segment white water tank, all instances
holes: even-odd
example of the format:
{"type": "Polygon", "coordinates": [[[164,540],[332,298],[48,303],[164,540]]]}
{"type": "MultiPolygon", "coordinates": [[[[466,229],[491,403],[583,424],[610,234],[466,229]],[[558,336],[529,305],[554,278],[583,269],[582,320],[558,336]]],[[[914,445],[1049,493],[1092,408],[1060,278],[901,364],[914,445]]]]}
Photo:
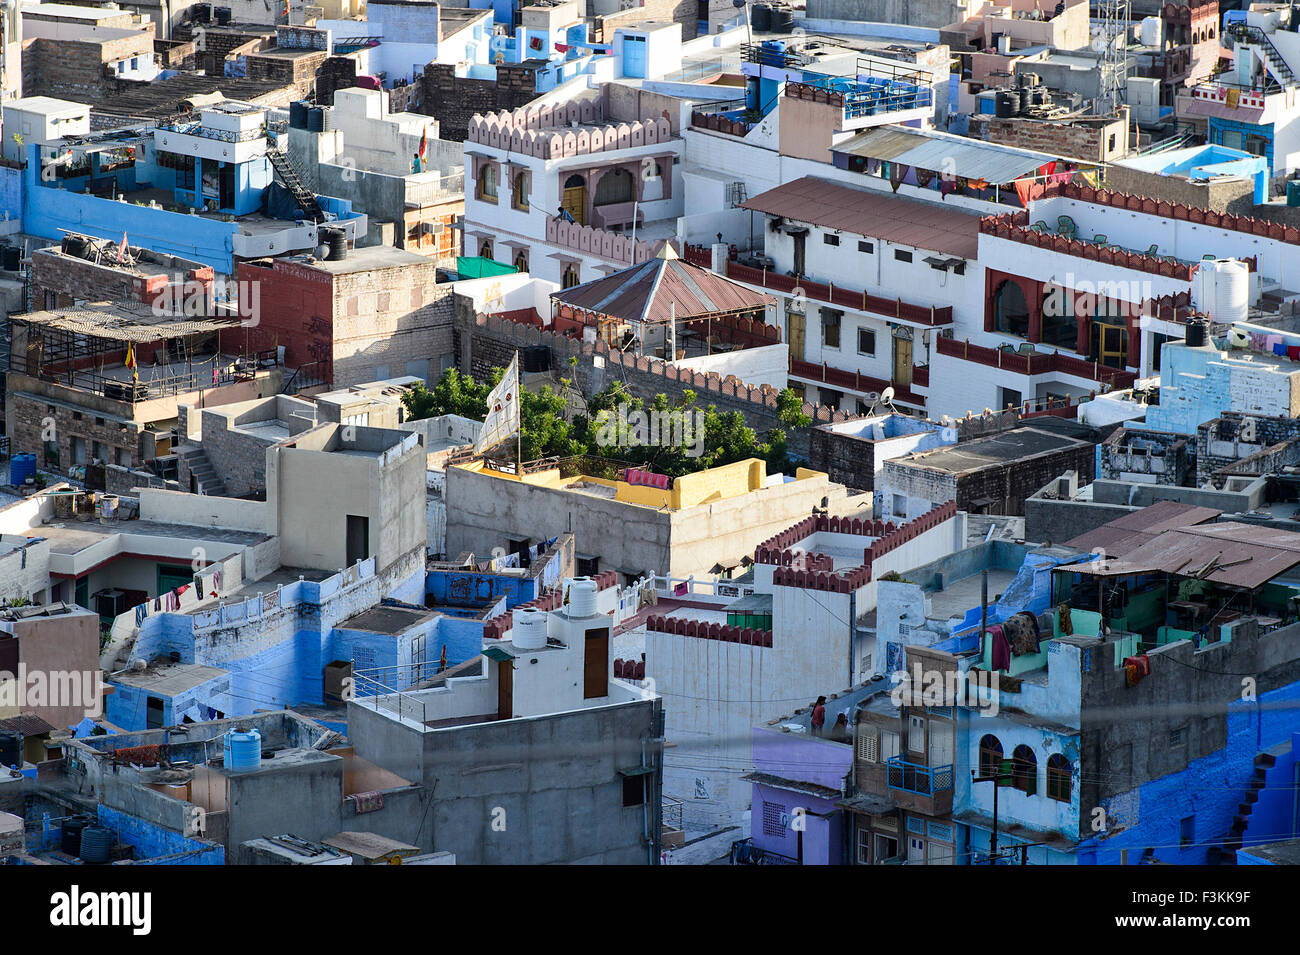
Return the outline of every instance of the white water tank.
{"type": "Polygon", "coordinates": [[[1250,275],[1247,264],[1237,259],[1204,260],[1193,276],[1192,289],[1193,305],[1200,311],[1208,313],[1213,322],[1220,325],[1248,320],[1250,275]]]}
{"type": "Polygon", "coordinates": [[[534,609],[515,609],[513,613],[512,642],[517,649],[526,650],[537,650],[546,648],[548,613],[534,609]]]}
{"type": "Polygon", "coordinates": [[[596,602],[598,590],[597,582],[589,577],[579,577],[571,579],[568,595],[568,608],[567,615],[572,618],[585,618],[597,615],[596,602]]]}
{"type": "Polygon", "coordinates": [[[1161,43],[1162,22],[1160,17],[1151,16],[1143,19],[1140,25],[1140,41],[1143,46],[1157,46],[1161,43]]]}

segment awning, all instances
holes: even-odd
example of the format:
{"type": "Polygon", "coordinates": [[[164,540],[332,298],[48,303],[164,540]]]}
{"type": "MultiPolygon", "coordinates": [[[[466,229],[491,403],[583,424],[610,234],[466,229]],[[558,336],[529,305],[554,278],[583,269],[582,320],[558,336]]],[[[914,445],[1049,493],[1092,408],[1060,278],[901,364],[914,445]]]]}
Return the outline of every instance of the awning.
{"type": "Polygon", "coordinates": [[[495,647],[484,648],[482,655],[492,660],[499,662],[512,662],[514,657],[502,649],[495,647]]]}
{"type": "Polygon", "coordinates": [[[616,770],[617,774],[626,778],[634,778],[652,774],[656,769],[651,766],[638,766],[629,768],[616,770]]]}
{"type": "Polygon", "coordinates": [[[461,279],[472,279],[497,276],[516,273],[517,269],[512,266],[481,256],[458,256],[456,270],[461,279]]]}
{"type": "Polygon", "coordinates": [[[938,173],[1001,184],[1035,174],[1042,165],[1056,162],[1061,157],[943,133],[918,130],[897,126],[885,126],[864,131],[846,142],[832,148],[834,152],[892,162],[938,173]]]}

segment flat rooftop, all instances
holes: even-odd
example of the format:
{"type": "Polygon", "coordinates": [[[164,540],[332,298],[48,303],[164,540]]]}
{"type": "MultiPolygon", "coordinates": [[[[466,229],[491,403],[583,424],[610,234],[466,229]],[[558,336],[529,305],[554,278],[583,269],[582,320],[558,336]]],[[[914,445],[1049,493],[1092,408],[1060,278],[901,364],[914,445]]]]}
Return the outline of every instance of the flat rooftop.
{"type": "Polygon", "coordinates": [[[319,260],[308,262],[306,255],[280,257],[284,260],[332,274],[345,274],[382,269],[397,269],[419,264],[428,265],[433,262],[430,258],[385,244],[349,249],[347,257],[341,260],[319,260]]]}
{"type": "Polygon", "coordinates": [[[95,519],[84,522],[69,520],[31,528],[26,532],[31,536],[44,537],[50,541],[51,553],[72,555],[118,534],[148,535],[176,539],[225,543],[236,546],[248,546],[267,539],[267,534],[222,528],[138,520],[116,520],[105,522],[95,519]]]}
{"type": "MultiPolygon", "coordinates": [[[[318,583],[334,575],[329,571],[301,568],[286,568],[282,567],[257,581],[246,582],[238,589],[221,597],[226,601],[237,601],[262,594],[275,592],[279,587],[296,583],[301,579],[308,582],[318,583]]],[[[187,612],[194,613],[206,611],[208,606],[200,606],[187,612]]]]}
{"type": "Polygon", "coordinates": [[[380,605],[346,619],[336,625],[339,629],[354,630],[390,635],[395,635],[403,633],[411,628],[434,618],[436,613],[403,607],[385,606],[380,605]]]}
{"type": "Polygon", "coordinates": [[[1087,442],[1030,428],[1017,428],[1006,432],[928,451],[909,454],[888,463],[956,474],[967,474],[1019,460],[1085,445],[1087,442]]]}
{"type": "Polygon", "coordinates": [[[230,671],[204,665],[181,663],[168,663],[159,665],[151,665],[143,672],[127,671],[112,677],[112,682],[124,686],[146,689],[163,696],[173,697],[224,675],[230,671]]]}

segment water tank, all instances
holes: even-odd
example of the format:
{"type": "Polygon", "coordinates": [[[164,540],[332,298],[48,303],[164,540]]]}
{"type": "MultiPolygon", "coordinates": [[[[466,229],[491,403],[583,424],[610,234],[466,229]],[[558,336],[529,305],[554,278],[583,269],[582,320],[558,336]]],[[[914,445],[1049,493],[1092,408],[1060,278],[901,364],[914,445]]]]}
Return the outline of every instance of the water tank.
{"type": "Polygon", "coordinates": [[[259,768],[261,759],[261,736],[257,730],[244,731],[232,729],[224,735],[224,766],[227,770],[238,771],[246,771],[259,768]]]}
{"type": "Polygon", "coordinates": [[[793,30],[793,11],[791,7],[775,4],[772,8],[772,21],[771,26],[772,32],[780,34],[790,34],[793,30]]]}
{"type": "Polygon", "coordinates": [[[1203,347],[1207,344],[1208,338],[1207,324],[1204,319],[1198,318],[1187,320],[1185,334],[1185,344],[1189,347],[1203,347]]]}
{"type": "Polygon", "coordinates": [[[999,90],[996,95],[995,102],[995,117],[1000,118],[1009,118],[1017,116],[1021,112],[1022,97],[1019,90],[999,90]]]}
{"type": "Polygon", "coordinates": [[[1028,91],[1030,98],[1030,105],[1037,107],[1046,106],[1050,105],[1050,93],[1046,87],[1038,86],[1028,91]]]}
{"type": "Polygon", "coordinates": [[[570,618],[583,618],[595,616],[597,612],[596,607],[596,599],[598,591],[598,583],[591,577],[578,577],[571,580],[568,595],[569,604],[567,613],[570,618]]]}
{"type": "Polygon", "coordinates": [[[346,259],[348,251],[346,230],[338,229],[332,229],[326,233],[326,244],[328,248],[328,260],[335,261],[346,259]]]}
{"type": "Polygon", "coordinates": [[[84,237],[76,235],[66,235],[63,239],[61,245],[61,251],[66,255],[79,258],[83,257],[86,249],[86,241],[84,237]]]}
{"type": "Polygon", "coordinates": [[[1040,78],[1038,74],[1031,72],[1024,72],[1017,75],[1016,80],[1017,87],[1023,89],[1037,87],[1040,82],[1040,78]]]}
{"type": "Polygon", "coordinates": [[[1248,316],[1249,292],[1249,267],[1237,259],[1204,260],[1194,273],[1192,281],[1192,304],[1197,310],[1208,314],[1212,321],[1222,325],[1246,320],[1248,316]]]}
{"type": "Polygon", "coordinates": [[[322,131],[331,131],[336,128],[331,107],[325,106],[319,108],[321,115],[321,125],[320,127],[322,131]]]}
{"type": "Polygon", "coordinates": [[[307,123],[306,127],[309,131],[316,132],[321,132],[323,128],[323,117],[321,107],[309,107],[307,115],[307,123]]]}
{"type": "Polygon", "coordinates": [[[0,732],[0,766],[21,767],[23,738],[20,732],[4,730],[0,732]]]}
{"type": "Polygon", "coordinates": [[[1292,180],[1287,182],[1286,195],[1286,204],[1293,207],[1300,206],[1300,180],[1292,180]]]}
{"type": "Polygon", "coordinates": [[[98,826],[88,826],[81,833],[79,857],[87,864],[105,864],[109,861],[110,851],[114,842],[114,837],[112,831],[106,828],[98,826]]]}
{"type": "Polygon", "coordinates": [[[36,455],[32,452],[13,455],[10,464],[10,474],[9,483],[22,487],[29,478],[34,479],[36,472],[36,455]]]}
{"type": "Polygon", "coordinates": [[[1140,41],[1143,46],[1158,46],[1161,41],[1161,31],[1162,23],[1160,17],[1145,17],[1140,23],[1140,41]]]}
{"type": "Polygon", "coordinates": [[[296,101],[290,104],[290,127],[300,129],[308,129],[308,115],[310,111],[310,105],[305,101],[296,101]]]}
{"type": "Polygon", "coordinates": [[[218,25],[228,25],[232,19],[232,13],[231,8],[219,7],[214,9],[214,16],[218,25]]]}
{"type": "Polygon", "coordinates": [[[61,850],[64,854],[75,857],[80,854],[83,830],[87,827],[88,822],[84,817],[76,816],[64,820],[61,826],[61,850]]]}
{"type": "Polygon", "coordinates": [[[513,613],[513,621],[512,642],[516,648],[530,650],[545,649],[547,640],[547,623],[548,615],[543,611],[532,609],[515,609],[513,613]]]}
{"type": "Polygon", "coordinates": [[[772,9],[770,4],[766,3],[759,3],[754,5],[752,9],[751,20],[752,30],[759,32],[770,32],[772,24],[772,9]]]}
{"type": "Polygon", "coordinates": [[[116,519],[119,501],[117,495],[106,493],[101,497],[99,507],[100,517],[105,520],[112,520],[116,519]]]}

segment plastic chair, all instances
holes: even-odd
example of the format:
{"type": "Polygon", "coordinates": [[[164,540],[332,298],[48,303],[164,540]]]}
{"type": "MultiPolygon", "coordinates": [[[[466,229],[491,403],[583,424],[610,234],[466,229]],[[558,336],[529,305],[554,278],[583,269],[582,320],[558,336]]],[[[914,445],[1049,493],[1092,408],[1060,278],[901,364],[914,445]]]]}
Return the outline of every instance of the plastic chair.
{"type": "Polygon", "coordinates": [[[1044,220],[1039,220],[1031,226],[1031,231],[1042,232],[1046,232],[1050,230],[1047,224],[1044,220]]]}
{"type": "Polygon", "coordinates": [[[1078,231],[1077,226],[1073,219],[1067,215],[1062,215],[1058,217],[1057,229],[1058,234],[1072,238],[1076,237],[1078,231]]]}
{"type": "Polygon", "coordinates": [[[1092,243],[1105,246],[1108,244],[1108,237],[1104,234],[1097,234],[1093,236],[1092,243]]]}

